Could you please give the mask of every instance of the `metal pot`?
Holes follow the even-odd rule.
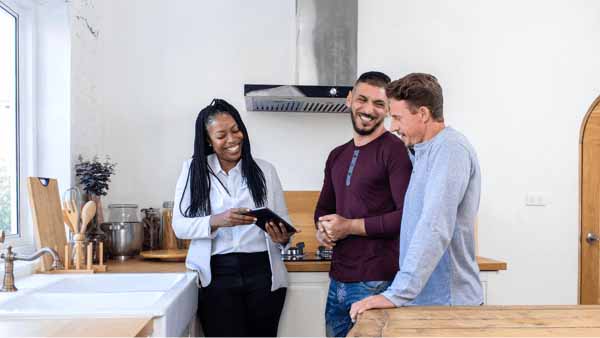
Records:
[[[107,223],[103,223],[101,227],[106,235],[107,250],[112,259],[123,260],[139,255],[142,248],[144,236],[143,225],[141,222],[109,222]]]

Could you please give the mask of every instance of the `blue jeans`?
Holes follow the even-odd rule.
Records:
[[[345,337],[353,326],[349,313],[352,304],[369,296],[378,294],[386,290],[392,281],[378,281],[356,282],[347,283],[336,281],[331,277],[326,308],[325,312],[326,328],[326,333],[328,337]]]

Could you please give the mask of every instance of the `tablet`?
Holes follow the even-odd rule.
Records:
[[[298,231],[291,225],[281,217],[268,208],[263,207],[261,208],[254,209],[244,214],[257,218],[256,225],[264,231],[266,232],[266,223],[269,221],[275,221],[275,223],[281,223],[285,226],[288,233],[294,233]]]

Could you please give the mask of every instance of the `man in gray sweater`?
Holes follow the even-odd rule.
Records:
[[[413,171],[405,197],[400,236],[400,267],[391,286],[381,294],[369,297],[353,304],[350,313],[352,319],[356,320],[357,315],[369,309],[419,305],[480,305],[484,301],[475,254],[474,233],[474,223],[479,207],[481,181],[478,160],[474,149],[463,134],[444,124],[442,90],[436,78],[430,74],[413,73],[389,84],[385,90],[390,101],[391,129],[398,134],[409,148]]]

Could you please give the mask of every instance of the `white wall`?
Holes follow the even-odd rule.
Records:
[[[293,82],[295,49],[294,1],[221,1],[217,2],[179,1],[173,5],[164,1],[128,0],[129,1],[74,2],[74,16],[84,16],[99,34],[94,38],[81,18],[74,21],[73,54],[73,156],[82,153],[88,156],[110,154],[118,165],[107,201],[112,202],[132,202],[144,206],[158,206],[163,201],[173,199],[174,184],[181,169],[181,162],[192,154],[195,120],[198,112],[215,97],[222,97],[233,103],[240,111],[249,131],[255,156],[271,161],[278,169],[285,189],[311,190],[320,188],[324,161],[331,148],[351,137],[348,116],[244,112],[243,83],[265,83],[288,84]]]
[[[545,2],[539,1],[409,1],[359,1],[358,72],[379,68],[396,78],[414,70],[435,73],[445,88],[447,121],[468,136],[479,153],[483,175],[483,194],[480,215],[480,254],[508,261],[509,270],[501,275],[499,304],[576,303],[577,283],[578,185],[578,132],[583,115],[600,90],[600,62],[597,35],[600,30],[600,3],[582,0]],[[255,155],[275,163],[285,189],[311,190],[320,188],[325,157],[332,147],[349,139],[352,130],[347,116],[244,112],[242,87],[243,83],[293,83],[294,48],[293,1],[176,1],[143,0],[81,1],[72,1],[72,155],[110,154],[119,164],[106,202],[134,202],[143,206],[157,206],[164,200],[170,200],[181,161],[192,153],[193,129],[196,113],[214,97],[226,98],[239,108],[249,129]],[[550,203],[545,207],[525,207],[525,192],[544,192]]]
[[[60,190],[63,191],[71,186],[70,115],[70,104],[71,94],[70,77],[71,45],[68,7],[64,1],[52,0],[38,4],[36,11],[37,20],[36,33],[36,80],[35,97],[37,137],[36,142],[37,158],[35,172],[36,176],[57,178]]]
[[[449,124],[465,133],[478,151],[483,175],[482,198],[480,212],[480,253],[484,256],[505,259],[510,269],[502,275],[502,297],[495,301],[506,304],[571,304],[577,302],[578,240],[578,139],[581,122],[590,104],[600,93],[600,45],[597,40],[600,29],[600,3],[591,1],[428,1],[361,1],[359,27],[359,63],[362,68],[379,68],[397,77],[410,72],[429,72],[437,75],[445,90],[445,113]],[[525,207],[526,192],[543,192],[550,201],[546,207]]]

